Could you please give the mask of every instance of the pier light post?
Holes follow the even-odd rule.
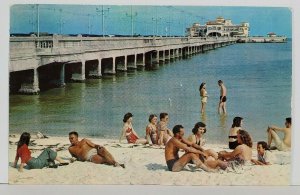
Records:
[[[106,36],[105,35],[105,32],[104,27],[105,27],[104,23],[105,13],[108,13],[110,8],[108,8],[104,9],[104,7],[102,4],[102,9],[96,8],[96,12],[99,12],[97,13],[101,12],[102,18],[102,37]]]
[[[133,13],[132,9],[132,5],[131,4],[130,14],[128,13],[126,13],[126,17],[127,16],[131,18],[131,37],[133,37],[134,31],[134,17],[138,16],[137,15],[137,12]]]
[[[59,26],[60,30],[60,34],[64,33],[63,32],[63,26],[65,23],[62,18],[62,9],[59,9],[60,15]]]
[[[39,4],[36,5],[37,13],[37,37],[39,37]]]

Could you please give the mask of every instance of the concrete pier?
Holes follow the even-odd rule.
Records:
[[[170,62],[176,59],[189,57],[198,53],[225,46],[236,43],[236,38],[230,37],[208,37],[204,38],[198,37],[121,37],[85,37],[79,36],[75,37],[58,35],[43,37],[10,37],[10,64],[9,68],[10,74],[10,92],[17,92],[29,94],[37,94],[47,86],[54,87],[59,87],[64,86],[66,82],[83,82],[88,78],[100,78],[106,74],[114,74],[118,71],[126,72],[129,69],[136,69],[140,67],[148,69],[154,69],[158,68],[160,63]]]

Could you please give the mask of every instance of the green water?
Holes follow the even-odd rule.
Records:
[[[204,121],[208,127],[206,135],[207,141],[211,143],[218,142],[226,143],[228,133],[233,117],[240,116],[244,118],[244,128],[250,132],[255,141],[266,140],[266,127],[270,124],[283,126],[285,117],[291,116],[291,87],[292,65],[291,42],[280,44],[237,44],[213,50],[203,54],[197,54],[188,59],[180,60],[160,66],[158,70],[151,71],[139,70],[105,77],[98,80],[88,80],[84,83],[67,83],[65,88],[51,89],[35,96],[17,95],[10,95],[9,123],[10,133],[28,131],[32,133],[40,131],[48,135],[68,135],[68,131],[75,130],[83,136],[93,136],[111,138],[118,138],[123,124],[123,115],[127,112],[132,112],[134,116],[133,126],[140,136],[145,135],[145,127],[148,122],[148,116],[153,113],[168,112],[170,116],[170,129],[176,124],[182,124],[186,130],[186,135],[191,133],[192,126],[198,121]],[[218,79],[223,80],[227,88],[227,116],[221,116],[217,114],[217,109],[219,97],[219,88],[217,84]],[[207,82],[208,99],[206,115],[200,116],[200,100],[198,88],[201,82]]]

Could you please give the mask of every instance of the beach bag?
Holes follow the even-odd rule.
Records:
[[[56,168],[59,166],[57,165],[56,165],[54,160],[50,158],[50,153],[48,150],[47,154],[48,152],[48,160],[47,158],[48,164],[48,168]]]

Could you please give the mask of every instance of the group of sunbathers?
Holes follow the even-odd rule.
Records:
[[[149,123],[146,127],[146,139],[140,138],[134,130],[132,124],[132,119],[133,115],[130,113],[125,113],[123,120],[124,124],[119,142],[121,142],[123,137],[126,137],[128,143],[141,144],[165,145],[165,158],[169,171],[181,171],[187,163],[192,163],[206,171],[213,172],[220,168],[225,169],[233,164],[241,164],[252,161],[252,163],[259,165],[266,165],[271,164],[270,159],[271,154],[268,151],[269,148],[281,150],[285,151],[290,149],[291,143],[291,118],[286,118],[285,128],[281,128],[274,126],[269,126],[267,130],[268,134],[268,143],[261,141],[257,143],[258,160],[252,159],[252,139],[249,133],[241,128],[243,118],[239,117],[234,117],[232,127],[229,132],[229,148],[234,150],[230,152],[226,151],[221,151],[217,152],[211,149],[207,149],[203,148],[205,141],[203,134],[207,131],[205,123],[197,122],[192,130],[192,134],[185,140],[184,135],[185,131],[183,125],[175,125],[172,131],[168,128],[169,117],[168,113],[160,113],[160,120],[157,124],[158,119],[154,113],[149,116]],[[77,132],[73,131],[69,133],[69,140],[71,144],[69,151],[72,156],[70,163],[76,160],[85,161],[89,161],[98,164],[103,164],[125,167],[124,165],[117,162],[105,147],[94,143],[87,139],[83,139],[79,141]],[[61,165],[68,165],[65,161],[58,157],[56,152],[47,147],[37,158],[31,157],[31,153],[28,147],[30,140],[30,133],[23,132],[18,143],[14,167],[17,167],[17,162],[21,157],[21,164],[18,171],[22,171],[25,164],[31,169],[38,169],[49,166],[49,162],[56,160]],[[283,141],[278,137],[277,131],[285,132]],[[179,157],[180,150],[186,151],[183,155]],[[271,147],[272,140],[276,145]]]

